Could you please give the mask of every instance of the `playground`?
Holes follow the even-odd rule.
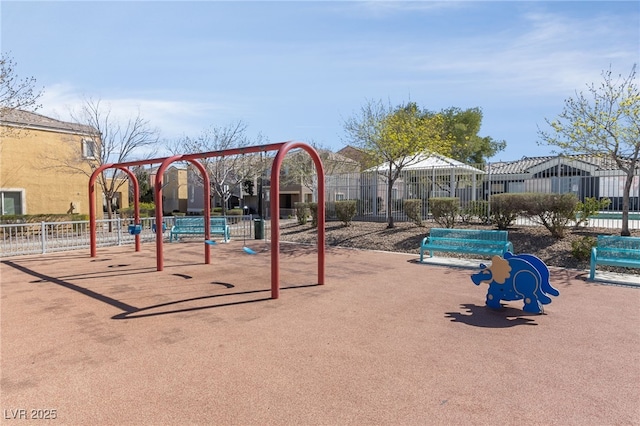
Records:
[[[1,287],[2,424],[20,424],[21,420],[54,415],[56,424],[142,425],[213,424],[263,425],[274,424],[514,424],[603,425],[640,423],[640,288],[589,283],[581,271],[551,267],[551,283],[561,292],[540,316],[522,311],[522,302],[507,302],[500,311],[485,307],[486,285],[475,286],[470,277],[475,270],[417,263],[418,255],[327,247],[323,285],[318,285],[318,247],[281,243],[279,259],[279,298],[271,298],[271,245],[264,241],[250,241],[254,256],[243,251],[243,240],[210,246],[211,263],[203,262],[203,240],[165,244],[163,250],[163,268],[158,271],[156,246],[144,243],[138,252],[129,246],[100,248],[94,257],[84,250],[3,259],[0,265]]]

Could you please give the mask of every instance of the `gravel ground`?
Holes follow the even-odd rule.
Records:
[[[345,226],[340,222],[326,222],[326,241],[328,246],[337,246],[419,254],[419,247],[422,239],[427,236],[430,228],[439,226],[426,222],[422,227],[406,222],[397,222],[395,228],[389,230],[386,223],[374,222],[354,222],[349,226]],[[509,229],[509,239],[513,244],[515,253],[528,253],[536,255],[548,265],[580,269],[589,269],[590,258],[579,260],[572,255],[572,242],[587,237],[595,238],[599,235],[619,235],[619,230],[607,228],[591,228],[567,229],[565,238],[555,239],[547,229],[541,226],[522,226]],[[315,244],[317,240],[317,231],[308,224],[289,223],[281,226],[281,241]],[[640,274],[640,270],[627,268],[613,268],[599,265],[598,269],[613,271]],[[457,224],[455,228],[494,229],[494,227],[476,224],[468,225]],[[450,253],[438,253],[439,256],[460,257],[459,255]],[[640,230],[631,230],[632,235],[640,238]]]

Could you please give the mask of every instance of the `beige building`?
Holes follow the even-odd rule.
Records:
[[[57,120],[35,113],[16,110],[5,110],[0,113],[0,206],[2,215],[39,214],[58,214],[71,213],[88,214],[88,184],[91,171],[91,164],[98,165],[99,140],[95,140],[95,130],[91,127]],[[124,184],[117,196],[120,208],[128,206],[128,185]],[[98,216],[102,215],[103,197],[100,188],[96,185],[97,208]]]
[[[162,192],[164,214],[178,213],[186,213],[188,205],[188,174],[186,166],[178,165],[175,164],[168,167],[164,173],[162,183],[163,183]],[[152,189],[154,186],[158,167],[153,167],[149,172],[149,184]]]

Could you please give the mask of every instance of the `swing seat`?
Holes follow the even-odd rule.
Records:
[[[248,247],[243,247],[243,249],[247,254],[251,254],[254,255],[258,253]]]
[[[128,230],[129,234],[133,235],[137,235],[141,233],[142,227],[142,225],[140,224],[132,224],[128,225]]]
[[[162,232],[164,233],[167,229],[166,225],[163,221],[162,226]],[[156,232],[156,223],[152,224],[152,232]]]

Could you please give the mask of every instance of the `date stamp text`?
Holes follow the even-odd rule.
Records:
[[[17,408],[13,409],[3,409],[2,416],[3,420],[55,420],[58,415],[57,409],[36,409]]]

